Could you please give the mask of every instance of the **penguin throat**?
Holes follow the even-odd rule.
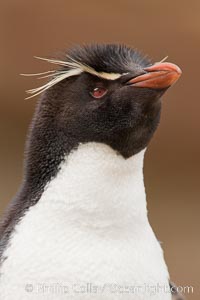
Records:
[[[144,150],[128,159],[124,158],[107,145],[98,143],[89,143],[79,145],[79,147],[68,155],[61,164],[57,176],[47,184],[37,206],[44,205],[48,209],[60,210],[66,214],[66,221],[81,227],[86,226],[90,228],[106,228],[115,226],[122,227],[146,221],[147,220],[146,201],[143,179],[143,166]]]

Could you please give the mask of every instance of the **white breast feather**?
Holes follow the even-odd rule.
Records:
[[[5,254],[6,259],[1,268],[0,287],[0,299],[5,300],[47,300],[81,299],[88,300],[146,300],[150,299],[159,300],[171,300],[170,292],[162,292],[168,283],[168,274],[161,248],[148,222],[142,170],[144,151],[126,160],[106,145],[94,143],[80,145],[78,149],[69,155],[62,164],[59,173],[46,187],[38,203],[29,209],[26,214],[16,227]],[[141,286],[141,289],[133,291],[133,287]],[[152,286],[148,292],[148,286]],[[156,285],[158,290],[155,292]]]

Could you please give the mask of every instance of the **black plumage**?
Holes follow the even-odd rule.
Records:
[[[105,79],[86,72],[67,78],[59,82],[46,91],[40,99],[30,128],[26,148],[24,174],[24,179],[18,194],[12,202],[4,217],[0,229],[0,258],[8,243],[10,235],[16,224],[29,207],[37,203],[47,182],[57,175],[59,166],[65,155],[69,153],[81,143],[96,142],[107,144],[126,159],[139,152],[147,146],[159,123],[161,108],[161,96],[169,86],[162,88],[134,87],[129,84],[130,80],[147,73],[146,69],[152,65],[150,60],[135,50],[123,45],[108,45],[93,45],[75,48],[66,52],[71,62],[76,61],[93,69],[97,72],[115,73],[123,75],[114,80]],[[96,89],[106,90],[106,94],[101,98],[94,98],[92,93]],[[69,70],[69,66],[62,66],[61,71]]]

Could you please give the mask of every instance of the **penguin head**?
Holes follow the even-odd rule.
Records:
[[[66,61],[62,61],[62,67],[55,76],[50,83],[42,98],[40,108],[40,118],[55,125],[59,133],[62,132],[63,139],[69,144],[69,140],[76,146],[81,143],[96,142],[107,144],[126,158],[130,157],[145,148],[148,144],[159,123],[161,108],[161,97],[166,90],[178,79],[181,73],[180,69],[176,65],[169,63],[162,63],[152,64],[149,59],[133,49],[123,45],[108,44],[106,45],[94,45],[81,47],[77,47],[68,52]]]

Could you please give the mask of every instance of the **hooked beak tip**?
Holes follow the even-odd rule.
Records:
[[[171,63],[163,62],[165,63],[158,63],[144,69],[146,72],[145,74],[138,76],[130,80],[129,80],[128,84],[135,87],[140,87],[156,89],[164,89],[169,87],[175,83],[178,80],[182,73],[181,69],[176,65]]]

